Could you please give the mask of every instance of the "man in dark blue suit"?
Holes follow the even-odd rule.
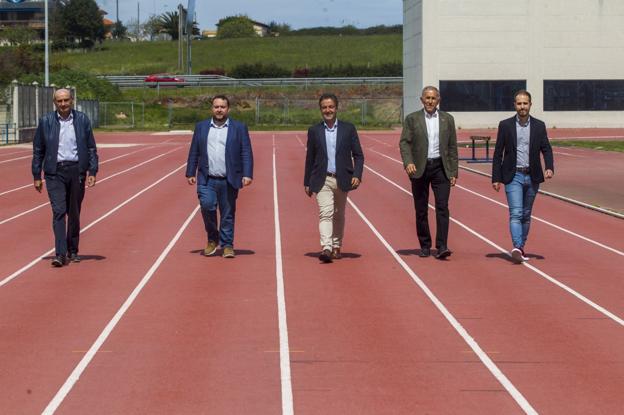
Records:
[[[85,182],[90,187],[95,185],[98,168],[98,158],[96,145],[90,121],[85,114],[73,109],[73,99],[68,89],[60,89],[54,92],[54,103],[56,110],[45,115],[40,119],[33,143],[32,173],[34,178],[34,187],[40,193],[42,188],[41,172],[45,174],[46,186],[53,213],[53,227],[55,238],[55,256],[52,261],[52,266],[61,267],[67,264],[68,259],[74,262],[80,262],[78,251],[80,228],[80,213],[85,191]]]
[[[304,180],[304,190],[309,197],[315,195],[319,208],[319,224],[321,251],[319,258],[325,264],[341,258],[341,250],[344,231],[346,201],[348,192],[357,188],[361,183],[364,161],[364,157],[357,132],[353,124],[337,119],[338,99],[334,94],[323,94],[318,101],[323,121],[309,128],[308,133]]]
[[[509,208],[510,230],[513,247],[510,254],[513,260],[518,263],[528,260],[523,249],[529,233],[532,207],[539,188],[539,184],[554,176],[554,164],[552,151],[544,122],[529,115],[531,104],[531,94],[525,90],[519,90],[514,96],[514,106],[517,114],[500,122],[499,125],[492,166],[492,186],[497,192],[504,183]],[[543,170],[540,158],[540,153],[544,156],[545,170]]]
[[[186,173],[187,180],[189,185],[197,184],[197,191],[208,240],[203,254],[209,256],[215,254],[218,244],[223,248],[223,258],[234,258],[235,254],[233,247],[236,204],[239,189],[252,183],[253,173],[253,154],[248,130],[245,124],[228,117],[230,107],[229,100],[225,95],[216,95],[212,101],[212,118],[200,122],[196,125],[189,152]],[[221,220],[217,226],[217,206]]]

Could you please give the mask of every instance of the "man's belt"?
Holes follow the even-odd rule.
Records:
[[[525,174],[529,174],[530,172],[530,168],[528,167],[516,167],[516,172],[517,172]]]

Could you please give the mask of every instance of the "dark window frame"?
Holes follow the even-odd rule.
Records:
[[[455,112],[505,112],[514,111],[513,96],[517,90],[526,89],[526,80],[439,80],[441,98],[440,109],[444,111]]]
[[[624,79],[593,79],[554,80],[550,79],[543,81],[544,94],[543,105],[545,111],[624,111]]]

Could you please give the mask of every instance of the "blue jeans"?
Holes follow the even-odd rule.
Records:
[[[197,185],[197,191],[206,232],[209,241],[219,241],[220,247],[233,247],[236,200],[238,194],[238,190],[229,185],[226,179],[217,179],[209,178],[206,185]],[[220,220],[219,226],[217,226],[217,205],[219,210]]]
[[[535,183],[531,181],[531,175],[517,172],[510,183],[505,185],[505,189],[509,208],[510,218],[510,230],[512,241],[514,248],[523,248],[527,239],[530,227],[531,213],[534,201],[539,188],[539,183]]]

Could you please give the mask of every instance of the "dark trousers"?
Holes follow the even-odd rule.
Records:
[[[447,243],[449,224],[449,213],[448,204],[450,193],[450,181],[445,175],[441,159],[428,160],[424,174],[419,178],[412,178],[411,180],[414,203],[416,214],[416,226],[418,238],[421,248],[431,248],[432,243],[428,219],[428,209],[429,189],[430,185],[434,194],[436,214],[436,249],[448,248]]]
[[[55,237],[55,245],[56,255],[65,255],[74,253],[78,253],[80,228],[80,212],[85,190],[85,174],[80,174],[77,162],[72,164],[64,165],[59,164],[57,167],[57,173],[53,175],[45,174],[46,187],[51,204],[53,216],[52,224]]]
[[[206,185],[197,185],[197,191],[206,232],[209,241],[219,242],[221,247],[233,247],[236,204],[238,190],[232,187],[225,178],[215,178],[209,177]],[[217,223],[217,208],[219,209],[220,221]]]

